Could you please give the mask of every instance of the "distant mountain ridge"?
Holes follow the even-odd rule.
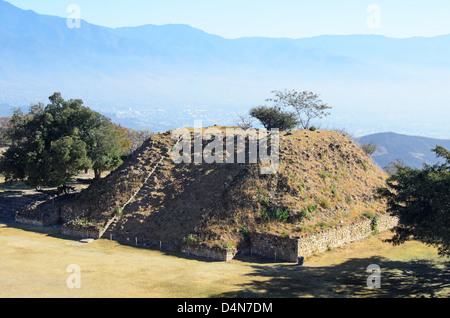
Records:
[[[369,116],[361,112],[377,108],[377,115],[394,108],[384,101],[404,107],[421,105],[432,94],[437,100],[436,107],[440,107],[447,96],[442,87],[450,85],[450,55],[442,52],[450,52],[450,35],[428,38],[395,39],[376,35],[326,36],[298,39],[253,37],[228,39],[185,25],[147,25],[135,27],[111,28],[95,25],[82,20],[80,29],[69,29],[65,18],[38,14],[30,10],[26,11],[0,0],[0,105],[19,106],[42,102],[55,91],[60,91],[67,98],[81,98],[91,106],[95,105],[97,110],[125,121],[137,123],[156,132],[192,124],[194,119],[202,119],[206,125],[231,124],[233,114],[244,111],[264,101],[274,89],[314,90],[326,95],[326,100],[343,108],[339,126],[354,125]],[[397,92],[415,90],[415,96],[406,98]],[[384,99],[371,98],[372,94]],[[402,116],[411,115],[403,110]]]
[[[422,168],[424,163],[433,164],[441,162],[432,151],[437,145],[442,146],[447,149],[450,149],[450,139],[439,139],[417,136],[411,136],[389,132],[385,133],[379,133],[361,137],[356,139],[356,143],[367,143],[372,142],[378,146],[378,150],[374,154],[371,159],[382,168],[384,168],[393,162],[399,160],[406,165],[415,168]]]
[[[291,74],[295,71],[310,75],[309,71],[325,71],[319,67],[337,68],[340,72],[332,74],[341,76],[350,71],[370,71],[371,76],[385,76],[373,66],[381,61],[387,66],[413,62],[422,67],[450,68],[450,56],[440,52],[450,50],[450,35],[431,38],[394,39],[376,35],[322,36],[300,39],[251,37],[229,40],[186,25],[145,25],[136,27],[110,28],[94,25],[82,20],[80,29],[71,29],[67,27],[65,18],[43,15],[20,9],[4,1],[0,0],[0,42],[1,46],[0,55],[4,60],[3,67],[9,67],[16,72],[30,70],[21,65],[25,58],[31,59],[26,67],[32,65],[39,70],[54,70],[55,66],[61,66],[65,63],[66,70],[77,70],[81,63],[87,64],[108,75],[108,69],[131,68],[135,67],[143,72],[149,72],[162,67],[159,63],[173,71],[183,71],[179,66],[195,65],[195,69],[203,65],[208,65],[200,70],[214,73],[222,70],[221,66],[235,67],[242,63],[255,69],[262,67],[266,70],[277,69],[284,75]],[[422,49],[425,43],[427,48],[425,56]],[[209,69],[210,65],[216,65],[216,70]],[[289,65],[290,69],[279,69],[283,66]]]

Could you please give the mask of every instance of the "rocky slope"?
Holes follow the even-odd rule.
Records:
[[[225,247],[244,248],[246,241],[251,233],[270,233],[286,237],[297,237],[365,217],[371,218],[385,211],[384,203],[375,197],[376,189],[384,185],[386,176],[371,161],[356,144],[340,133],[325,131],[295,131],[280,134],[280,171],[272,175],[260,175],[260,164],[176,164],[171,160],[170,151],[175,144],[170,132],[155,135],[144,143],[124,165],[99,182],[89,187],[70,203],[61,207],[61,217],[68,226],[76,224],[101,229],[109,222],[108,234],[118,237],[138,237],[142,240],[166,242],[176,246],[186,243],[210,247]]]

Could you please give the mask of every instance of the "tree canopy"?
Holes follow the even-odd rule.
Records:
[[[24,114],[20,109],[15,111],[5,133],[10,145],[0,161],[0,170],[5,176],[6,180],[24,180],[27,185],[38,188],[43,186],[54,187],[64,186],[77,173],[84,170],[93,169],[98,179],[103,171],[116,168],[120,165],[123,152],[118,131],[108,118],[83,105],[83,101],[79,99],[64,100],[60,93],[55,93],[48,98],[50,102],[46,107],[41,103],[31,106],[28,114]]]
[[[304,129],[309,129],[312,119],[321,119],[329,115],[328,111],[332,108],[325,103],[320,99],[319,95],[308,91],[298,92],[294,90],[289,91],[285,90],[283,91],[273,91],[274,96],[276,97],[266,100],[273,103],[274,107],[287,108],[292,107],[296,113],[299,126]]]
[[[296,127],[298,124],[295,113],[291,112],[282,111],[279,107],[275,107],[259,106],[260,107],[255,107],[250,110],[250,116],[255,118],[260,121],[263,126],[268,130],[276,128],[282,131],[290,130]]]
[[[382,196],[386,197],[388,201],[388,211],[399,218],[399,225],[395,230],[395,234],[391,241],[393,244],[401,244],[412,239],[417,239],[429,245],[437,246],[440,255],[450,257],[450,152],[441,146],[437,146],[433,151],[440,157],[446,161],[442,164],[428,165],[424,165],[424,169],[413,169],[396,162],[394,171],[387,182],[387,188],[381,191]]]

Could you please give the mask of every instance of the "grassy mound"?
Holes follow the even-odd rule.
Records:
[[[280,134],[280,170],[273,175],[261,175],[260,164],[194,164],[176,164],[171,160],[170,151],[175,144],[170,133],[157,134],[143,144],[124,165],[99,182],[89,187],[72,203],[62,208],[63,220],[68,221],[81,219],[90,225],[95,224],[101,229],[112,217],[117,217],[110,229],[111,233],[124,236],[137,236],[152,240],[180,244],[184,242],[211,247],[229,247],[242,248],[252,233],[271,233],[286,237],[297,237],[365,217],[372,218],[385,211],[385,205],[375,197],[376,188],[384,185],[386,176],[356,144],[340,133],[327,131],[300,131]]]

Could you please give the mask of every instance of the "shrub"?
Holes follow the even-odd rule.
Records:
[[[338,200],[342,200],[342,198],[339,193],[338,188],[337,190],[336,184],[332,183],[334,184],[331,186],[332,197]]]
[[[319,175],[322,179],[325,179],[329,177],[329,174],[325,171],[321,171],[320,170]]]
[[[330,224],[324,221],[320,221],[322,222],[318,222],[317,225],[318,226],[322,228],[328,228],[332,227]]]
[[[198,244],[198,240],[196,236],[192,234],[188,235],[185,239],[185,243],[189,244],[190,245],[196,245]]]
[[[269,200],[264,198],[260,198],[259,203],[260,201],[261,205],[265,206],[267,208],[271,207],[270,206],[270,202]]]
[[[366,155],[371,156],[377,151],[378,148],[379,147],[372,142],[368,142],[370,143],[362,143],[361,142],[360,147]]]
[[[302,226],[300,227],[295,231],[299,232],[303,232],[310,233],[314,232],[314,229],[310,226]]]
[[[243,236],[246,241],[249,240],[249,229],[247,227],[243,226],[239,229],[241,230],[239,231],[242,236]]]
[[[376,215],[372,212],[366,211],[362,213],[362,215],[367,218],[370,219],[374,219]]]
[[[366,162],[362,161],[364,162],[361,162],[361,165],[366,172],[368,169]]]
[[[118,207],[115,213],[117,217],[118,217],[122,216],[123,212],[123,210],[120,206],[119,209]]]
[[[289,219],[290,215],[289,214],[289,210],[288,208],[284,209],[279,208],[276,210],[275,217],[275,218],[279,220],[280,221],[285,222]]]
[[[282,222],[286,222],[290,217],[289,210],[289,208],[284,208],[286,209],[280,208],[274,208],[265,211],[261,211],[261,218],[263,221],[267,221],[271,219],[273,220],[277,220]]]
[[[87,219],[85,218],[80,218],[73,222],[77,225],[81,225],[79,226],[85,227],[94,226],[95,224]]]
[[[338,192],[337,193],[337,189],[335,185],[334,184],[331,186],[331,190],[333,197],[336,197]]]
[[[310,215],[306,209],[303,209],[300,213],[301,218],[308,219],[310,219]]]
[[[322,198],[319,200],[319,204],[322,208],[326,209],[330,208],[331,205],[328,199],[324,198]]]
[[[379,232],[378,228],[379,220],[379,216],[375,216],[373,219],[372,224],[372,229],[374,233],[374,234],[378,234]]]

